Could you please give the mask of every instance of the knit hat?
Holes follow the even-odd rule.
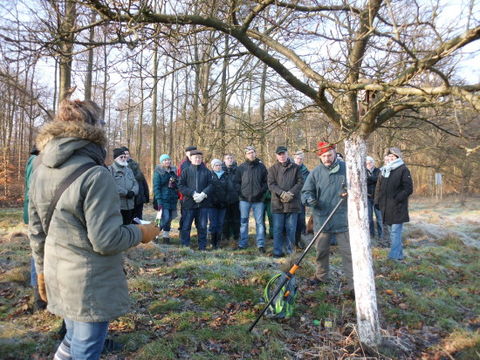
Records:
[[[167,154],[162,154],[159,159],[160,160],[160,164],[161,163],[165,160],[171,159],[169,155]]]
[[[116,148],[114,149],[113,150],[113,159],[115,159],[119,157],[120,156],[125,154],[125,152],[124,148]]]
[[[386,150],[385,155],[393,154],[394,155],[398,157],[398,158],[402,158],[403,156],[403,155],[400,149],[396,147],[391,147]]]
[[[218,159],[213,159],[211,162],[211,166],[212,168],[216,165],[222,165],[222,161]]]
[[[335,150],[336,146],[335,144],[332,144],[328,142],[324,142],[322,141],[317,143],[317,155],[321,155],[331,150]]]
[[[371,163],[375,164],[375,162],[374,158],[370,156],[366,156],[366,162],[373,162]]]
[[[284,153],[288,151],[287,148],[288,147],[282,146],[278,146],[275,152],[277,154]]]
[[[304,158],[304,152],[302,150],[298,150],[300,151],[295,152],[294,156],[298,156]]]
[[[196,150],[197,150],[197,147],[195,146],[189,146],[185,148],[185,152]]]
[[[253,146],[246,146],[244,150],[246,152],[244,153],[251,151],[255,151],[256,153],[255,147]]]

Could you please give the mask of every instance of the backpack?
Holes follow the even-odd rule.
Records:
[[[292,276],[285,284],[280,291],[277,296],[269,307],[268,314],[272,317],[282,319],[289,319],[293,314],[295,306],[295,300],[297,296],[297,292],[298,288],[295,276]],[[270,294],[276,290],[274,285],[278,279],[280,284],[285,279],[286,273],[281,274],[277,274],[270,279],[264,290],[264,300],[268,303],[270,300]]]

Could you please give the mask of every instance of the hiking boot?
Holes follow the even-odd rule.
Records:
[[[265,254],[266,252],[264,247],[263,246],[258,248],[260,253]]]
[[[163,239],[164,243],[166,244],[170,244],[170,238],[168,237],[164,238]]]
[[[33,308],[33,312],[42,311],[40,310],[45,310],[47,306],[47,302],[43,301],[40,297],[38,290],[38,287],[34,287],[34,295]]]
[[[285,257],[285,254],[283,253],[279,254],[273,254],[273,257],[276,258],[281,258]]]
[[[111,339],[105,339],[104,346],[102,352],[102,354],[107,354],[122,351],[125,346],[124,344],[116,342]]]

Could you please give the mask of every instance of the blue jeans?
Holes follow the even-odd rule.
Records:
[[[404,256],[403,257],[402,235],[403,227],[403,223],[399,224],[393,224],[390,226],[390,230],[391,248],[388,256],[390,259],[399,260],[403,260]]]
[[[373,218],[374,213],[375,215],[377,228],[377,232],[378,238],[381,238],[383,233],[383,228],[381,211],[380,209],[376,209],[374,205],[374,201],[372,198],[368,198],[368,214],[369,222],[370,236],[373,238],[375,235],[375,226]]]
[[[293,249],[293,245],[295,242],[295,234],[297,225],[298,213],[272,213],[274,234],[274,245],[273,254],[278,256],[284,254],[283,248],[285,247],[285,252],[288,254],[292,253]],[[286,236],[284,237],[284,231]]]
[[[255,219],[256,227],[256,243],[257,247],[264,247],[265,238],[264,215],[264,202],[257,202],[253,203],[245,201],[240,201],[239,203],[241,220],[240,233],[240,238],[239,247],[244,248],[248,247],[248,226],[250,209],[253,208],[253,214]]]
[[[31,262],[30,283],[31,287],[36,288],[37,286],[37,276],[35,264],[33,257],[31,257]]]
[[[222,233],[223,229],[224,221],[226,212],[226,208],[210,208],[209,211],[209,221],[210,223],[208,231],[211,233]]]
[[[108,331],[108,322],[82,322],[70,320],[65,318],[64,320],[66,325],[67,332],[62,342],[57,350],[56,356],[61,359],[68,359],[69,354],[73,360],[92,360],[99,359],[104,346],[105,339]]]
[[[161,227],[160,228],[165,231],[170,231],[171,229],[171,223],[173,219],[173,216],[175,212],[175,210],[171,209],[162,208],[161,225]]]
[[[209,208],[193,208],[191,209],[184,209],[183,217],[182,226],[180,233],[180,237],[182,245],[186,246],[190,246],[190,233],[193,221],[195,220],[196,225],[197,229],[199,250],[206,250],[207,240],[207,228],[208,216]]]

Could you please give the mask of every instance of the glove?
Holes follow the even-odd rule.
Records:
[[[37,277],[38,289],[40,297],[44,302],[47,302],[47,297],[45,281],[43,272],[36,275],[38,276]]]
[[[153,240],[157,236],[160,234],[160,230],[155,224],[151,223],[150,224],[136,225],[140,230],[142,233],[142,237],[141,242],[143,243],[147,243]]]
[[[307,206],[312,207],[316,207],[318,205],[318,201],[316,199],[312,198],[308,198],[307,200],[306,198],[306,202],[305,200]]]
[[[196,203],[200,194],[196,192],[194,192],[194,194],[192,196],[193,199]]]
[[[130,191],[127,192],[126,197],[128,199],[130,199],[134,197],[135,195],[135,193],[134,192],[130,190]]]
[[[295,195],[289,191],[284,195],[284,198],[285,202],[289,202],[292,201]]]
[[[200,198],[201,198],[200,202],[203,201],[206,197],[207,199],[207,194],[203,192],[200,193]]]

